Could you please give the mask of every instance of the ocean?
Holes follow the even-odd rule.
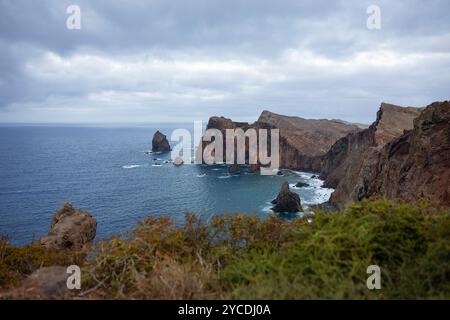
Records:
[[[0,126],[0,235],[7,236],[11,243],[21,245],[35,241],[48,232],[52,215],[67,201],[71,201],[75,207],[90,212],[98,221],[96,240],[104,239],[133,227],[146,216],[167,215],[182,224],[185,212],[195,212],[205,221],[215,215],[226,213],[256,214],[264,217],[270,214],[271,201],[276,197],[284,180],[290,182],[293,191],[298,192],[304,206],[327,201],[332,191],[321,187],[323,182],[309,173],[284,170],[284,176],[262,176],[258,174],[243,173],[230,176],[226,167],[222,165],[213,166],[188,164],[178,167],[164,161],[170,159],[170,153],[157,154],[146,154],[145,151],[151,149],[151,140],[155,130],[160,130],[169,137],[175,128],[184,128],[192,131],[194,125],[177,123],[134,126]],[[307,182],[310,187],[294,188],[296,182]],[[155,166],[155,157],[161,165]]]

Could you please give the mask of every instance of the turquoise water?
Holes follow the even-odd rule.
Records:
[[[238,212],[267,216],[270,211],[270,201],[275,198],[284,180],[294,184],[300,181],[310,183],[311,187],[292,189],[299,193],[304,205],[325,202],[329,197],[331,190],[321,188],[322,181],[311,178],[312,173],[284,171],[284,176],[266,176],[244,173],[230,176],[226,167],[188,164],[178,167],[163,162],[170,159],[170,154],[144,154],[150,148],[152,135],[158,129],[169,137],[172,131],[177,128],[191,129],[192,125],[163,124],[137,127],[74,127],[22,126],[0,127],[0,234],[7,235],[13,244],[24,244],[39,238],[48,231],[52,215],[66,201],[72,201],[74,206],[90,212],[98,221],[97,239],[105,238],[130,228],[146,216],[157,215],[166,215],[181,223],[185,212],[195,212],[205,220],[217,214]],[[154,166],[154,158],[158,158],[162,166]]]

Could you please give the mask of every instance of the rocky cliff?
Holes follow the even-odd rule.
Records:
[[[359,126],[338,120],[312,119],[306,119],[295,117],[279,115],[268,111],[263,111],[258,120],[252,124],[244,122],[235,122],[230,119],[222,117],[211,117],[208,122],[207,129],[219,129],[223,134],[225,147],[225,130],[240,128],[245,131],[250,128],[261,129],[280,129],[280,166],[284,168],[288,168],[300,170],[320,171],[322,157],[337,140],[342,137],[351,132],[357,132],[361,130]]]
[[[338,208],[343,208],[351,201],[357,201],[361,200],[368,187],[371,180],[372,171],[377,162],[378,151],[387,143],[402,134],[404,130],[410,130],[413,126],[413,121],[420,113],[422,109],[416,108],[405,108],[390,104],[382,103],[377,115],[375,122],[368,128],[359,132],[349,134],[336,142],[322,159],[322,178],[325,178],[325,185],[336,189],[332,195],[330,201],[332,205]]]
[[[373,169],[370,182],[360,195],[361,197],[378,196],[391,199],[398,199],[408,201],[415,201],[422,196],[433,203],[450,206],[450,101],[431,103],[414,122],[414,128],[385,145],[378,154],[376,165]]]

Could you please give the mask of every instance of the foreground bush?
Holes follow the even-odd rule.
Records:
[[[89,277],[85,284],[92,289],[91,298],[149,298],[172,299],[232,298],[241,299],[372,299],[450,298],[450,210],[437,210],[425,204],[413,205],[380,200],[366,200],[352,206],[343,213],[318,212],[311,224],[302,218],[287,222],[274,217],[264,220],[243,215],[214,217],[211,222],[204,224],[194,215],[186,215],[186,227],[176,227],[169,218],[150,218],[142,222],[130,235],[130,240],[115,239],[99,243],[95,252],[84,268]],[[367,267],[374,264],[381,267],[382,290],[368,290],[366,286]]]
[[[374,298],[397,299],[432,298],[450,298],[450,213],[446,211],[438,212],[426,206],[415,207],[407,204],[396,204],[386,201],[364,201],[351,207],[342,214],[318,213],[312,225],[295,230],[295,238],[284,245],[282,250],[268,256],[262,256],[254,253],[237,260],[225,268],[221,274],[222,282],[227,286],[228,296],[233,298],[310,299],[329,299],[340,298],[347,299]],[[369,265],[378,265],[381,269],[382,290],[368,290],[366,286],[366,270]]]
[[[66,251],[47,250],[37,245],[31,245],[20,248],[12,247],[5,240],[0,241],[0,287],[10,287],[41,266],[82,264],[82,292],[76,293],[84,298],[97,299],[107,298],[122,299],[223,299],[385,299],[450,298],[450,209],[435,209],[426,203],[409,204],[380,200],[366,200],[351,206],[343,212],[318,212],[310,222],[302,218],[286,221],[274,216],[264,219],[240,214],[214,217],[206,223],[189,213],[184,226],[178,226],[167,217],[152,217],[143,221],[125,237],[98,242],[83,262],[84,255]],[[381,269],[381,290],[368,290],[366,286],[368,265],[378,265]]]
[[[59,265],[62,266],[68,266],[74,264],[79,264],[83,263],[84,257],[84,253],[64,251],[53,249],[47,249],[38,244],[32,244],[21,247],[15,247],[9,244],[6,238],[0,238],[0,288],[6,289],[19,284],[21,280],[22,280],[36,270],[43,267]]]

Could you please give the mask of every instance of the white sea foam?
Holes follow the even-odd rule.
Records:
[[[315,188],[314,191],[314,195],[310,201],[304,201],[305,204],[311,204],[309,205],[316,204],[320,204],[326,202],[330,199],[331,195],[334,190],[335,189],[327,188]]]
[[[143,165],[125,165],[121,167],[124,169],[131,169],[140,167]]]
[[[206,176],[208,174],[204,173],[202,174],[198,174],[197,177],[201,178]]]
[[[262,209],[263,212],[269,213],[273,213],[272,206],[273,208],[273,204],[270,202],[266,202],[266,204]]]
[[[216,177],[219,179],[227,179],[233,177],[230,175],[226,175],[228,176],[222,176]]]
[[[313,194],[311,198],[309,199],[302,198],[301,200],[306,209],[310,205],[315,205],[327,202],[330,198],[332,193],[333,193],[334,189],[328,188],[323,188],[324,181],[318,178],[318,174],[296,171],[291,171],[300,177],[302,181],[308,184],[310,186],[299,188],[295,187],[295,183],[289,184],[289,187],[294,190],[307,190]]]

